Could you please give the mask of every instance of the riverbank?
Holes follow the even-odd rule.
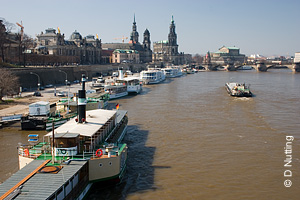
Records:
[[[21,93],[21,95],[17,97],[8,97],[4,98],[7,103],[1,103],[0,106],[0,116],[3,116],[19,114],[27,114],[29,111],[29,105],[36,102],[41,101],[47,101],[51,103],[57,102],[61,97],[55,96],[60,92],[66,94],[69,90],[70,94],[76,93],[81,87],[82,86],[79,84],[73,84],[69,86],[67,88],[64,84],[64,86],[59,86],[55,88],[54,87],[45,89],[40,91],[41,95],[42,96],[33,96],[34,91],[30,92],[25,92]],[[86,87],[87,89],[91,89],[90,84],[91,86],[91,82],[87,82]]]
[[[37,87],[38,81],[39,81],[41,86],[45,87],[47,85],[64,85],[66,80],[72,83],[76,81],[81,79],[82,74],[85,74],[89,81],[92,77],[96,77],[101,75],[111,75],[113,71],[117,71],[120,68],[134,72],[140,71],[146,69],[146,64],[118,64],[120,65],[114,64],[109,64],[107,65],[82,65],[70,66],[48,67],[34,67],[34,66],[22,68],[8,68],[11,72],[18,76],[20,85],[23,88],[30,90]],[[30,74],[34,72],[36,74]]]
[[[17,114],[25,114],[29,112],[29,108],[28,106],[32,103],[40,101],[48,101],[51,103],[58,101],[59,99],[58,97],[54,98],[41,97],[27,96],[26,97],[16,98],[14,98],[10,101],[8,103],[6,102],[0,104],[0,116],[14,115]]]

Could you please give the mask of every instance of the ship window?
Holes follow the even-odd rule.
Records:
[[[109,162],[109,165],[112,165],[112,162]]]
[[[101,167],[104,165],[101,163],[98,165]]]

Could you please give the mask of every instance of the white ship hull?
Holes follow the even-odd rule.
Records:
[[[148,71],[142,71],[140,74],[140,79],[143,83],[147,85],[148,84],[157,84],[165,80],[165,73],[164,75],[163,71],[156,69],[148,69]]]
[[[128,95],[128,92],[127,91],[125,92],[113,94],[110,94],[109,97],[110,101],[112,99],[115,99],[123,97]]]
[[[133,86],[127,86],[127,92],[130,93],[137,93],[137,94],[141,92],[142,88],[141,85],[135,85]]]

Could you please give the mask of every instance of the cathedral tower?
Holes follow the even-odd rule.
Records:
[[[138,43],[139,33],[138,35],[137,28],[135,20],[135,14],[134,16],[134,20],[132,28],[131,36],[130,37],[130,42],[132,43],[136,43],[134,44]]]
[[[172,18],[170,26],[170,30],[168,35],[168,39],[169,45],[177,45],[177,34],[175,32],[175,26],[173,18],[173,15]]]
[[[148,29],[146,29],[144,33],[144,35],[143,46],[145,50],[150,50],[151,46],[150,35],[150,33]]]
[[[169,48],[168,49],[168,53],[171,57],[170,58],[173,63],[175,62],[175,63],[178,61],[174,61],[175,57],[172,57],[178,55],[178,50],[177,39],[177,35],[175,31],[175,24],[173,19],[173,15],[172,18],[170,26],[170,30],[168,36],[168,44]]]

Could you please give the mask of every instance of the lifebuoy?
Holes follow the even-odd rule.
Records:
[[[66,154],[66,150],[65,149],[61,149],[61,153],[64,154]]]
[[[29,150],[28,149],[24,149],[24,152],[25,156],[29,156]]]
[[[95,154],[97,157],[101,157],[103,154],[103,153],[102,149],[98,149]]]

